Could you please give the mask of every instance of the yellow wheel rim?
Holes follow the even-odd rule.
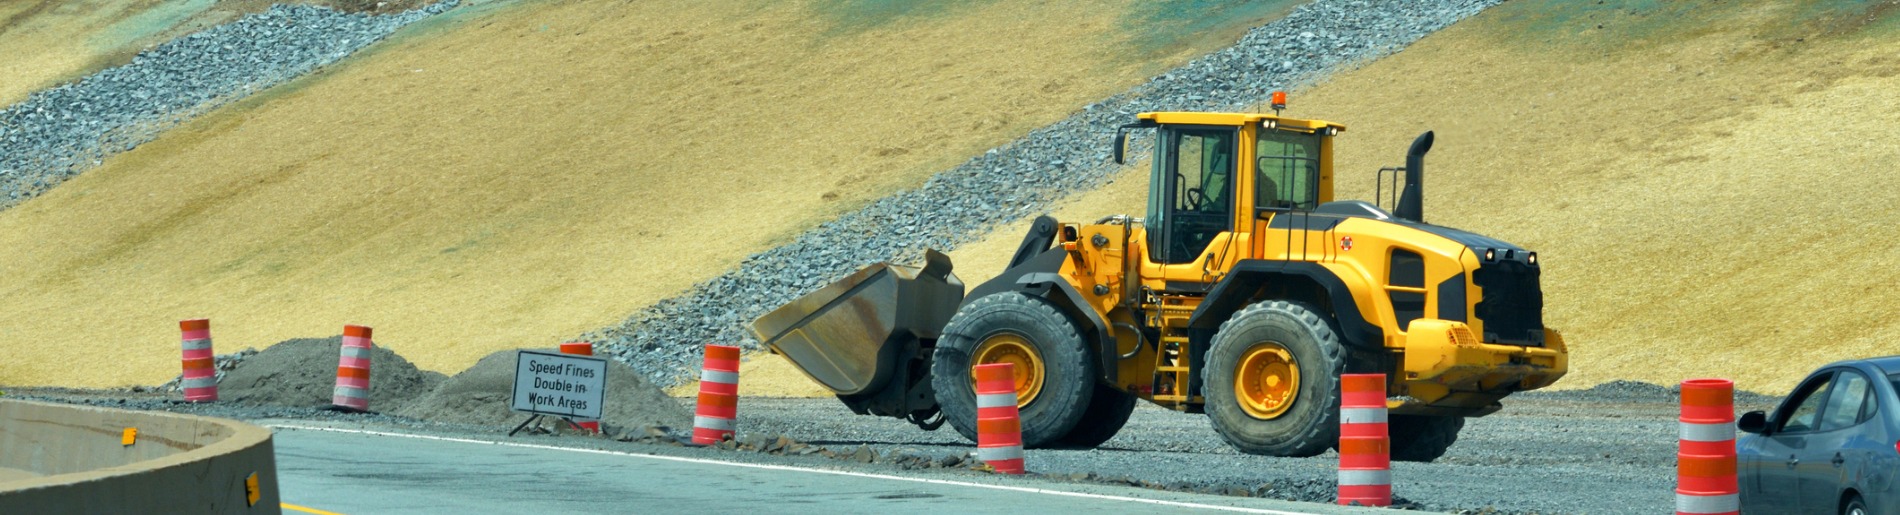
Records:
[[[1044,367],[1041,357],[1034,347],[1022,336],[1012,333],[998,333],[981,342],[975,350],[972,366],[1000,363],[1008,363],[1013,365],[1013,376],[1019,407],[1025,407],[1036,399],[1044,382]]]
[[[1242,409],[1255,418],[1270,420],[1283,415],[1291,406],[1299,389],[1299,369],[1297,363],[1285,346],[1275,342],[1260,342],[1249,348],[1244,354],[1235,372],[1234,385],[1235,396]]]

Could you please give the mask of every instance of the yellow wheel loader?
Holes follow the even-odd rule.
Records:
[[[1333,140],[1345,127],[1331,122],[1280,117],[1277,113],[1144,112],[1117,131],[1113,155],[1121,163],[1129,131],[1152,130],[1156,140],[1146,216],[1114,215],[1087,225],[1037,218],[1002,275],[968,290],[952,273],[949,258],[930,250],[921,269],[880,262],[758,318],[752,329],[762,342],[837,395],[855,413],[905,418],[929,430],[946,422],[973,440],[976,422],[970,369],[976,364],[1014,363],[1025,446],[1091,448],[1115,436],[1139,399],[1180,411],[1207,414],[1219,435],[1241,452],[1279,456],[1313,456],[1337,445],[1341,373],[1386,373],[1393,459],[1429,462],[1446,452],[1467,418],[1493,413],[1507,394],[1549,386],[1567,372],[1567,354],[1560,333],[1544,326],[1538,255],[1510,243],[1422,221],[1422,159],[1433,143],[1430,131],[1413,142],[1404,167],[1381,170],[1376,179],[1394,209],[1363,201],[1333,201]]]

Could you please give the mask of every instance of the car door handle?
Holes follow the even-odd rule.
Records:
[[[1791,456],[1786,462],[1787,466],[1792,469],[1798,465],[1799,461],[1798,457]]]
[[[1832,465],[1838,468],[1839,467],[1843,466],[1845,461],[1843,456],[1839,453],[1836,453],[1831,461]]]

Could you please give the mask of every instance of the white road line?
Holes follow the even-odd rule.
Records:
[[[604,450],[424,435],[309,426],[266,424],[267,428],[319,431],[420,439],[462,443],[479,444],[618,456],[792,472],[802,472],[988,489],[1159,505],[1163,506],[1270,515],[1314,515],[1307,512],[1296,512],[1162,500],[1025,487],[976,483],[937,479],[917,478],[857,472],[788,466],[745,463],[682,457],[642,454]]]

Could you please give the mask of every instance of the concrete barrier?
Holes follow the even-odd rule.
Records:
[[[229,420],[161,412],[134,411],[0,399],[0,513],[196,513],[281,514],[271,434],[268,429]]]

